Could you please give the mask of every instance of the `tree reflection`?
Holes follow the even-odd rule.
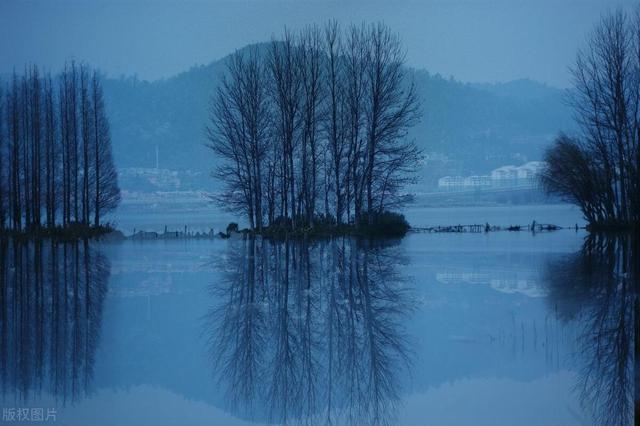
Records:
[[[18,402],[24,402],[47,391],[62,403],[79,399],[88,392],[93,374],[94,356],[99,337],[103,302],[105,297],[110,266],[106,258],[99,252],[91,248],[88,241],[66,243],[40,240],[27,243],[14,240],[0,239],[0,382],[3,398],[12,397]]]
[[[586,240],[581,251],[562,260],[548,265],[546,281],[550,283],[551,298],[556,304],[559,314],[565,321],[578,321],[584,326],[579,341],[578,359],[581,365],[577,387],[583,404],[592,410],[596,425],[630,425],[633,419],[634,393],[634,344],[636,325],[635,313],[638,284],[638,242],[637,236],[621,235],[611,236],[593,235]]]
[[[344,238],[311,242],[304,240],[274,242],[249,238],[234,242],[223,264],[224,278],[211,288],[218,304],[210,311],[211,348],[217,374],[226,388],[228,398],[236,407],[281,423],[317,423],[392,424],[399,395],[399,370],[409,365],[407,338],[403,325],[413,309],[406,280],[396,268],[405,261],[398,247]]]

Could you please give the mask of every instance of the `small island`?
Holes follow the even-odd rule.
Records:
[[[343,223],[339,224],[331,217],[327,218],[322,216],[318,217],[310,224],[299,224],[296,228],[292,228],[290,221],[277,221],[273,224],[261,227],[261,229],[248,229],[240,230],[237,223],[231,223],[227,226],[226,234],[219,233],[224,238],[235,232],[240,232],[250,235],[257,235],[274,238],[287,237],[322,237],[343,236],[395,238],[404,236],[412,228],[403,215],[398,213],[385,211],[366,216],[360,223]]]
[[[321,27],[313,26],[296,33],[285,32],[280,40],[266,45],[255,45],[236,52],[228,61],[224,78],[213,98],[207,135],[217,166],[214,175],[225,187],[215,198],[222,208],[247,218],[250,232],[261,235],[404,235],[410,227],[402,215],[392,212],[412,199],[405,191],[407,185],[414,182],[422,160],[422,152],[413,141],[406,138],[407,132],[421,117],[419,99],[404,62],[405,52],[397,34],[381,23],[343,30],[333,21]]]

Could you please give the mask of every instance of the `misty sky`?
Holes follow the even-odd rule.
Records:
[[[625,0],[470,0],[379,1],[261,0],[205,1],[131,0],[127,1],[57,0],[26,1],[0,0],[0,73],[10,72],[14,67],[21,68],[28,62],[35,62],[56,71],[69,59],[82,60],[100,68],[112,76],[137,74],[141,79],[154,79],[171,76],[196,64],[210,63],[249,43],[268,40],[285,26],[297,28],[306,24],[334,18],[343,23],[382,20],[401,35],[406,47],[409,64],[464,81],[491,82],[530,78],[563,88],[569,84],[568,68],[587,33],[602,13],[620,6],[630,11],[636,2]]]

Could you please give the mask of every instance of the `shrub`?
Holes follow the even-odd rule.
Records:
[[[232,232],[238,232],[239,227],[237,223],[233,222],[229,223],[226,229],[226,233],[229,234]]]
[[[315,228],[325,228],[334,227],[336,224],[336,219],[330,214],[327,215],[323,214],[316,214],[313,220],[313,224]]]
[[[358,231],[363,234],[379,236],[404,236],[410,228],[410,226],[403,215],[398,213],[387,211],[383,211],[381,212],[372,212],[364,214],[358,227]]]

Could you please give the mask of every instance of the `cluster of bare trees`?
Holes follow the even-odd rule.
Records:
[[[560,136],[546,155],[548,167],[542,179],[549,190],[579,205],[589,223],[594,226],[631,225],[640,223],[640,157],[639,153],[640,129],[640,10],[632,17],[620,11],[604,17],[591,35],[585,49],[579,52],[573,72],[575,87],[570,98],[583,133],[578,137]]]
[[[0,83],[0,229],[10,229],[16,231],[31,230],[76,224],[99,226],[103,215],[116,207],[120,199],[116,170],[113,163],[108,120],[105,111],[102,86],[98,74],[85,66],[72,63],[56,78],[42,74],[37,66],[30,66],[21,77],[14,73],[7,85]]]
[[[247,214],[251,228],[261,230],[264,225],[310,226],[320,217],[335,223],[360,223],[371,218],[373,214],[408,201],[401,189],[414,179],[421,155],[415,144],[405,138],[408,130],[419,118],[419,103],[413,84],[404,67],[404,52],[398,37],[382,24],[355,26],[343,30],[333,21],[323,27],[311,26],[298,33],[285,32],[281,40],[273,40],[268,47],[256,46],[235,53],[228,62],[227,73],[212,102],[210,125],[207,130],[210,147],[222,160],[215,174],[226,185],[219,201],[227,208]]]

